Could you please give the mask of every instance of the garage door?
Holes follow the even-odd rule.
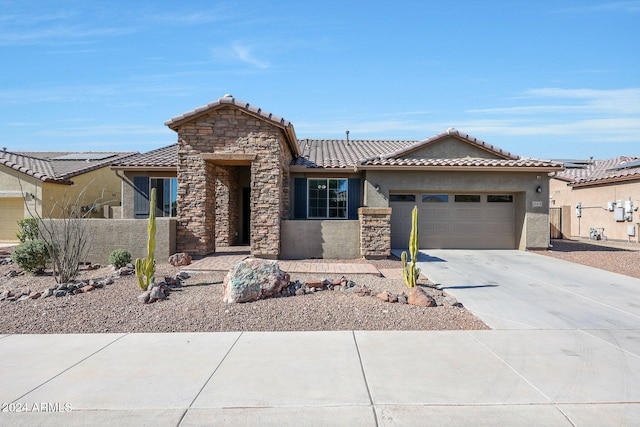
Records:
[[[23,219],[24,213],[24,203],[22,198],[0,198],[0,241],[17,241],[16,233],[20,230],[17,223],[20,219]]]
[[[515,197],[511,194],[483,194],[458,192],[460,193],[398,193],[390,195],[392,248],[407,248],[411,225],[411,212],[414,205],[418,206],[419,242],[420,248],[466,248],[511,249],[515,248]]]

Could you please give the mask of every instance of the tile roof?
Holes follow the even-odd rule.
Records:
[[[634,156],[618,156],[618,157],[602,160],[593,160],[587,163],[577,164],[573,165],[579,167],[568,167],[563,171],[557,173],[554,178],[569,182],[571,186],[588,185],[636,179],[640,179],[640,157]]]
[[[113,169],[128,168],[177,168],[178,152],[178,143],[163,147],[144,153],[125,158],[112,166]]]
[[[418,141],[411,145],[381,156],[387,158],[393,158],[400,157],[411,152],[424,147],[430,144],[450,136],[460,139],[472,145],[492,153],[498,156],[516,160],[520,157],[509,152],[454,128],[449,128],[447,130],[420,141]]]
[[[435,167],[462,167],[485,168],[522,168],[526,167],[561,168],[563,164],[550,160],[545,160],[529,158],[513,159],[493,159],[464,157],[466,158],[442,159],[433,159],[429,158],[423,159],[378,159],[365,162],[364,165],[377,166],[412,166]]]
[[[217,100],[211,102],[173,117],[165,122],[164,124],[169,127],[188,118],[201,114],[209,110],[226,104],[230,105],[234,105],[238,107],[284,127],[288,127],[292,124],[283,118],[248,103],[235,98],[231,95],[227,94]]]
[[[382,153],[386,153],[406,147],[417,141],[387,140],[342,140],[305,139],[298,141],[300,149],[301,156],[295,159],[292,164],[312,168],[341,168],[352,167],[360,164],[367,159],[373,158],[378,156]]]
[[[394,167],[398,166],[431,167],[502,168],[523,168],[528,167],[562,169],[562,162],[520,157],[455,129],[451,128],[424,140],[336,140],[306,139],[298,140],[301,156],[293,160],[292,165],[310,168],[347,168],[361,166],[385,166]],[[445,159],[423,158],[419,159],[411,158],[404,158],[403,156],[449,136],[455,137],[494,154],[499,158],[463,158]]]
[[[119,160],[135,154],[137,152],[12,152],[4,150],[0,152],[0,164],[7,167],[20,172],[44,182],[53,182],[71,184],[71,178],[93,170],[108,166]]]

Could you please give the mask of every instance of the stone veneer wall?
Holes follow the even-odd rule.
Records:
[[[253,255],[268,258],[277,258],[280,252],[280,220],[288,217],[288,170],[292,155],[286,144],[285,134],[280,128],[266,121],[254,117],[232,106],[227,106],[186,122],[178,127],[178,205],[177,250],[202,255],[215,251],[215,198],[216,166],[202,160],[200,153],[257,154],[251,165],[251,251]]]
[[[240,207],[239,198],[238,173],[237,167],[229,166],[216,166],[216,216],[215,231],[216,237],[215,242],[216,246],[230,246],[237,243],[237,234],[239,230],[239,211]]]
[[[358,212],[360,223],[360,250],[363,257],[372,259],[379,258],[385,258],[391,255],[391,208],[382,208],[360,207]]]

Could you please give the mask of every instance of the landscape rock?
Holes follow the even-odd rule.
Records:
[[[434,307],[437,305],[435,300],[424,291],[421,287],[415,286],[410,291],[407,300],[408,300],[408,304],[413,305],[425,307]]]
[[[34,299],[40,298],[42,294],[40,293],[42,292],[33,291],[29,294],[29,298]]]
[[[176,253],[172,255],[169,258],[168,262],[173,266],[183,266],[191,264],[192,260],[192,256],[187,253]]]
[[[56,296],[54,297],[63,297],[67,295],[67,290],[56,290],[54,295]]]
[[[236,303],[252,301],[268,297],[278,293],[289,284],[289,276],[286,272],[281,271],[277,262],[261,259],[251,258],[242,261],[232,268],[226,276],[224,280],[223,288],[223,301],[227,303]]]
[[[52,288],[48,288],[50,289],[45,290],[43,294],[42,293],[42,298],[47,298],[53,295],[54,291],[54,289]]]
[[[84,286],[79,289],[82,293],[86,293],[91,291],[95,289],[95,286],[89,284]]]
[[[371,289],[366,286],[355,286],[353,289],[354,294],[362,297],[371,295]]]
[[[137,297],[139,301],[140,301],[145,304],[150,302],[150,291],[145,291]]]
[[[390,295],[388,291],[384,291],[380,293],[375,297],[381,301],[386,302],[390,301],[389,300]]]

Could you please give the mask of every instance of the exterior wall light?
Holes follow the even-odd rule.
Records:
[[[537,186],[536,191],[538,193],[542,193],[543,190],[541,186]]]

